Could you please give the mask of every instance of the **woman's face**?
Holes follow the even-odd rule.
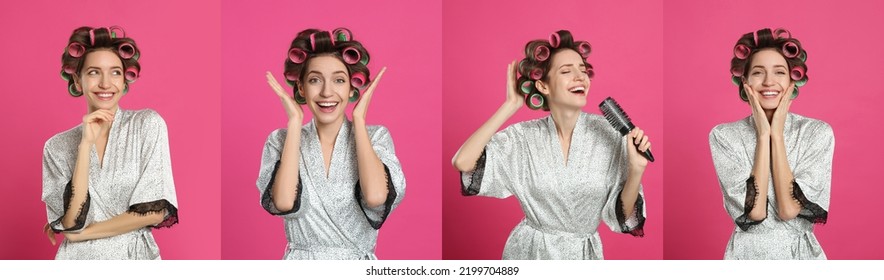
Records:
[[[109,50],[97,50],[87,54],[84,60],[84,64],[75,81],[76,88],[85,95],[90,112],[99,109],[116,110],[126,85],[124,75],[123,64],[119,57],[113,52]]]
[[[777,108],[781,98],[785,96],[786,90],[792,82],[787,62],[780,53],[773,49],[765,49],[759,51],[752,56],[752,61],[746,76],[745,81],[754,91],[760,95],[760,103],[762,108],[766,110],[774,110]]]
[[[343,119],[351,92],[350,78],[346,66],[338,58],[331,56],[318,56],[309,60],[304,79],[304,83],[300,84],[300,91],[306,99],[306,103],[313,114],[316,121],[322,124],[332,124]]]
[[[538,83],[538,90],[546,96],[550,106],[562,109],[574,109],[579,110],[586,105],[586,97],[591,83],[586,73],[586,66],[581,56],[574,50],[566,49],[558,52],[553,55],[551,59],[547,82]]]

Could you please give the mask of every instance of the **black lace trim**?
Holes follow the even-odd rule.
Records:
[[[813,223],[825,224],[827,221],[828,212],[821,207],[819,205],[808,200],[801,189],[799,185],[793,179],[792,184],[792,198],[799,202],[801,209],[797,216],[807,220]]]
[[[295,200],[292,209],[288,211],[281,211],[277,209],[273,203],[272,192],[273,185],[275,178],[277,172],[281,161],[278,159],[271,174],[270,180],[267,187],[262,195],[261,200],[262,207],[269,213],[273,215],[284,215],[291,214],[297,212],[300,208],[301,204],[302,184],[302,179],[299,174],[298,184],[296,185],[297,190]]]
[[[752,226],[759,224],[763,221],[766,217],[758,221],[754,221],[749,218],[749,213],[754,209],[758,191],[758,185],[756,184],[754,176],[750,176],[746,181],[746,196],[744,206],[744,213],[740,216],[735,219],[735,223],[741,230],[746,231]],[[764,202],[767,202],[766,198]],[[767,206],[765,204],[765,209]]]
[[[53,226],[53,231],[57,233],[67,231],[74,231],[82,229],[85,225],[85,221],[89,210],[91,205],[91,197],[87,190],[85,201],[80,205],[78,215],[75,220],[75,225],[69,228],[62,230],[55,230]],[[73,190],[72,181],[69,181],[65,187],[63,194],[63,198],[64,212],[66,214],[69,210],[71,205],[71,201],[73,194]],[[63,228],[62,221],[65,215],[63,215],[56,220],[51,223],[54,225],[61,225],[61,228]]]
[[[485,166],[486,162],[486,150],[483,149],[483,151],[481,155],[477,161],[474,168],[469,185],[464,184],[462,177],[464,172],[461,172],[461,177],[459,180],[461,183],[462,189],[462,195],[467,196],[473,196],[478,194],[480,190],[479,188],[481,184],[484,173]]]
[[[178,211],[176,207],[164,199],[155,201],[135,204],[130,206],[126,212],[141,215],[160,213],[165,210],[166,215],[164,220],[156,225],[152,226],[154,228],[168,228],[179,222]]]
[[[388,190],[386,199],[384,203],[384,208],[383,213],[379,221],[375,221],[368,217],[365,207],[362,202],[363,197],[361,193],[361,183],[357,180],[355,187],[355,198],[371,227],[377,230],[382,226],[392,209],[392,205],[395,201],[398,195],[395,190],[392,181],[390,177],[390,172],[387,166],[384,164],[385,177],[387,184],[387,190]]]
[[[626,225],[627,217],[625,216],[622,198],[619,197],[622,195],[622,189],[621,192],[618,196],[615,207],[615,212],[617,220],[623,233],[628,233],[633,236],[640,237],[644,237],[643,227],[646,219],[643,214],[644,213],[643,204],[643,198],[641,194],[638,195],[634,206],[634,215],[636,216],[637,222],[636,227],[630,228]]]

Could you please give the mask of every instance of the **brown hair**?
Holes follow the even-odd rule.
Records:
[[[742,87],[742,80],[747,74],[753,58],[754,54],[763,49],[771,49],[775,50],[783,56],[787,62],[791,80],[795,82],[795,88],[793,94],[793,98],[798,95],[798,87],[805,85],[808,79],[807,74],[807,67],[805,63],[807,56],[806,50],[802,47],[800,42],[796,39],[791,37],[791,33],[787,30],[782,28],[772,31],[768,27],[757,31],[744,34],[738,41],[734,48],[734,56],[731,61],[731,68],[732,80],[739,88],[739,96],[744,101],[748,101],[748,98]]]
[[[294,99],[301,104],[307,103],[304,97],[298,94],[298,86],[306,73],[305,69],[312,58],[325,55],[337,58],[346,66],[351,83],[353,94],[349,101],[358,100],[361,89],[365,88],[370,82],[370,73],[367,67],[369,60],[369,54],[360,42],[353,40],[352,33],[347,28],[339,28],[332,31],[327,31],[315,29],[308,29],[300,32],[292,42],[288,53],[288,57],[284,62],[286,80],[293,88]]]
[[[138,60],[140,57],[140,51],[134,40],[125,36],[123,29],[117,26],[96,28],[85,26],[74,30],[69,40],[62,57],[62,62],[61,77],[68,82],[68,90],[71,95],[76,97],[84,94],[76,89],[74,78],[79,75],[86,57],[88,54],[97,50],[109,50],[116,54],[121,60],[125,73],[126,87],[123,92],[128,91],[129,84],[135,81],[138,77],[141,69]]]
[[[574,41],[571,34],[568,30],[560,30],[551,34],[549,40],[534,40],[527,43],[525,47],[525,58],[520,61],[518,67],[519,78],[517,86],[520,92],[525,98],[525,102],[526,106],[534,110],[541,109],[545,111],[550,111],[549,107],[545,97],[536,89],[535,84],[538,80],[547,81],[551,65],[552,56],[561,51],[568,49],[573,50],[580,54],[586,67],[586,72],[589,78],[594,77],[594,71],[592,66],[586,60],[591,51],[591,45],[585,41]],[[541,104],[533,104],[532,99],[537,99]]]

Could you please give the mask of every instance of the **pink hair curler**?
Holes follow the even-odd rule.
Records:
[[[739,59],[743,60],[747,58],[751,52],[751,48],[747,46],[744,44],[739,44],[734,47],[734,55]]]
[[[558,47],[560,43],[560,36],[557,32],[554,32],[550,35],[549,40],[549,44],[550,44],[552,48],[558,48]]]
[[[534,48],[533,53],[533,58],[538,61],[542,62],[548,59],[550,55],[550,51],[549,48],[543,45],[539,45]]]
[[[365,75],[361,72],[357,72],[352,75],[351,76],[351,84],[352,86],[360,89],[365,87],[366,83],[366,79]]]
[[[118,52],[121,58],[125,59],[129,59],[133,57],[135,55],[136,51],[135,47],[132,44],[128,43],[123,43],[118,46]]]
[[[345,63],[350,64],[354,64],[358,63],[361,59],[361,55],[358,49],[357,49],[353,47],[348,47],[343,50],[342,50],[341,54]]]
[[[793,58],[797,57],[800,53],[800,49],[798,45],[794,42],[790,41],[786,41],[782,46],[781,49],[784,56],[788,58]]]
[[[535,68],[530,71],[529,78],[533,80],[539,80],[542,78],[543,74],[542,69],[538,68]]]
[[[139,71],[136,67],[132,66],[131,66],[126,69],[126,70],[124,75],[126,80],[130,83],[135,82],[135,81],[139,76]]]
[[[73,42],[68,45],[67,49],[67,53],[71,56],[75,58],[79,58],[80,57],[84,54],[86,50],[84,46],[81,44],[77,42]]]
[[[800,66],[796,66],[791,69],[790,73],[791,79],[797,81],[801,80],[806,77],[805,76],[805,71],[804,67]]]
[[[791,38],[791,34],[788,30],[781,28],[777,28],[779,29],[774,30],[773,35],[774,39],[789,39]]]
[[[66,73],[70,75],[72,75],[76,72],[76,68],[72,65],[64,65],[63,68],[64,73]]]
[[[93,46],[95,45],[95,41],[94,30],[96,29],[92,28],[94,29],[90,29],[89,33],[90,41],[90,45]]]
[[[298,73],[288,71],[284,73],[284,74],[287,81],[298,81],[300,77],[299,77]]]
[[[583,58],[587,58],[591,52],[591,45],[587,42],[583,41],[578,44],[577,49],[579,53]]]
[[[753,35],[755,46],[758,46],[759,45],[758,38],[758,31],[754,31],[753,34]]]
[[[110,34],[111,38],[124,38],[126,37],[125,32],[121,27],[117,26],[112,26],[108,28],[107,28]]]
[[[590,78],[590,79],[594,77],[594,69],[590,67],[589,67],[585,70],[585,74],[586,73],[588,78]]]
[[[738,77],[742,77],[744,68],[741,66],[736,66],[730,69],[733,76]]]
[[[309,40],[311,45],[311,50],[315,52],[316,51],[315,40],[315,35],[319,32],[314,32],[309,36]]]
[[[298,64],[303,63],[306,59],[308,55],[305,51],[299,48],[295,47],[290,49],[288,55],[289,60],[296,64]]]
[[[332,32],[336,41],[342,42],[344,41],[348,41],[352,40],[352,34],[350,30],[346,28],[337,28]]]

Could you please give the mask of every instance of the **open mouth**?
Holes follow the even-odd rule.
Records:
[[[780,91],[772,90],[763,90],[759,92],[762,96],[762,97],[769,98],[775,97],[778,96],[779,92]]]
[[[576,94],[586,94],[586,88],[583,86],[576,86],[569,89],[570,92]]]
[[[115,94],[116,93],[110,92],[96,92],[94,93],[98,100],[104,101],[108,101],[112,100]]]
[[[316,102],[317,106],[318,106],[320,111],[326,113],[330,113],[334,111],[335,111],[336,107],[338,106],[339,102],[325,101],[321,102]]]

